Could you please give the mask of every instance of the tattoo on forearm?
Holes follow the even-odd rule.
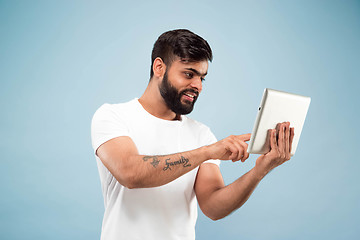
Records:
[[[163,169],[163,171],[165,171],[169,169],[170,170],[171,170],[170,166],[173,166],[183,164],[183,167],[188,167],[192,165],[190,164],[188,159],[182,156],[181,157],[180,159],[176,161],[171,162],[167,161],[171,159],[170,158],[166,159],[165,162],[166,166]]]
[[[165,159],[165,165],[166,165],[163,169],[163,171],[170,170],[171,170],[171,166],[180,165],[182,164],[184,168],[185,167],[190,167],[191,165],[189,162],[189,160],[183,156],[181,156],[179,160],[170,162],[171,159],[169,158]],[[155,168],[159,165],[160,161],[158,157],[162,157],[165,155],[156,155],[152,156],[145,156],[143,157],[143,161],[146,162],[150,159],[151,160],[150,164]]]
[[[146,156],[144,157],[143,158],[144,161],[149,161],[147,160],[152,159],[152,162],[150,162],[151,166],[152,164],[155,169],[159,164],[160,160],[159,161],[158,156]]]

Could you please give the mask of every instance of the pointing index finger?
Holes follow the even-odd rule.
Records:
[[[248,134],[238,135],[238,138],[241,140],[245,141],[249,141],[251,137],[251,135],[249,132]]]

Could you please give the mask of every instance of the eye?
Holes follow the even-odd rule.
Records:
[[[205,78],[201,78],[201,82],[204,82],[205,80]]]
[[[186,78],[190,79],[193,78],[193,73],[189,72],[185,72],[184,75],[185,73]]]

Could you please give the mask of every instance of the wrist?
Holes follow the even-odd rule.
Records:
[[[261,180],[266,176],[268,172],[260,167],[256,165],[255,166],[253,169],[250,170],[253,172],[254,177],[258,179],[259,181]]]
[[[210,151],[209,146],[205,145],[206,146],[201,147],[198,149],[200,153],[200,157],[201,155],[200,159],[202,159],[202,162],[212,159],[210,155],[211,155],[209,149]]]

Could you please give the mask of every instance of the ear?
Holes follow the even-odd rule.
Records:
[[[162,78],[164,75],[166,70],[166,66],[162,59],[159,57],[158,57],[154,60],[153,64],[153,68],[154,76],[158,78]]]

